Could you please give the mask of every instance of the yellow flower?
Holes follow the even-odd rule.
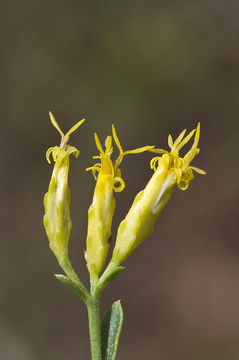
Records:
[[[174,186],[176,183],[181,190],[186,190],[194,176],[193,171],[197,172],[201,174],[206,174],[203,170],[190,166],[191,161],[199,151],[198,145],[200,133],[200,124],[192,131],[184,138],[186,130],[183,131],[173,143],[171,135],[169,135],[168,141],[171,152],[165,150],[157,149],[152,149],[151,151],[162,155],[156,157],[151,160],[151,167],[155,172],[146,186],[145,189],[138,193],[127,215],[120,225],[118,230],[116,242],[111,263],[117,265],[123,262],[146,237],[152,232],[154,223],[171,196],[173,191]],[[189,141],[195,133],[194,142],[191,148],[184,157],[179,157],[179,152],[184,145]]]
[[[186,190],[189,186],[191,181],[194,177],[193,171],[194,171],[200,174],[206,174],[204,170],[191,166],[189,165],[193,159],[199,152],[198,144],[200,135],[200,123],[198,123],[197,129],[192,130],[184,139],[186,129],[183,130],[178,137],[173,143],[172,135],[169,135],[168,140],[168,144],[171,150],[171,153],[165,150],[157,149],[151,149],[152,152],[164,154],[162,157],[156,157],[151,160],[151,168],[156,171],[158,167],[162,166],[166,166],[168,172],[174,173],[174,179],[181,190]],[[194,142],[191,148],[188,152],[183,158],[179,156],[179,152],[186,143],[188,143],[194,134],[195,134]]]
[[[53,125],[59,132],[61,136],[61,142],[59,147],[57,146],[49,148],[46,154],[47,161],[50,163],[50,157],[51,153],[55,163],[48,191],[45,195],[44,200],[45,213],[43,221],[46,232],[49,240],[49,244],[51,249],[57,258],[59,262],[63,261],[68,255],[68,243],[71,231],[70,208],[70,191],[68,185],[69,159],[69,155],[72,154],[78,158],[80,151],[74,147],[67,144],[70,134],[76,130],[86,119],[81,120],[68,131],[65,135],[54,118],[50,111],[50,118]]]
[[[100,162],[91,167],[87,168],[86,171],[91,170],[96,180],[96,184],[93,197],[93,200],[88,212],[87,250],[85,255],[89,272],[93,277],[98,276],[104,267],[110,244],[112,220],[115,208],[115,199],[112,192],[119,192],[123,190],[125,186],[119,167],[125,155],[130,154],[140,153],[147,150],[150,150],[154,147],[150,146],[143,147],[133,150],[123,151],[115,130],[114,126],[112,126],[112,132],[113,138],[119,150],[119,157],[114,161],[111,160],[111,156],[113,152],[112,140],[112,136],[108,136],[105,141],[105,151],[104,151],[97,134],[95,132],[95,143],[101,155],[92,157],[100,160]]]

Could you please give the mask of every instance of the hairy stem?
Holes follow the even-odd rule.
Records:
[[[90,336],[91,352],[92,360],[102,360],[101,341],[101,334],[100,313],[100,294],[98,294],[97,289],[97,283],[92,283],[91,292],[91,299],[87,302],[87,306],[89,323],[89,332]]]
[[[91,349],[91,352],[92,360],[100,360],[102,359],[101,348],[101,343],[100,324],[99,303],[99,299],[93,299],[88,303],[87,310],[88,308],[89,328]]]

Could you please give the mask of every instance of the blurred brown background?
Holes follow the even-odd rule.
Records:
[[[71,144],[81,148],[80,158],[71,162],[70,183],[72,194],[72,216],[73,228],[70,243],[70,258],[84,282],[89,283],[83,256],[87,223],[87,211],[92,198],[95,179],[83,169],[95,162],[91,157],[97,153],[93,138],[95,130],[102,140],[111,130],[111,123],[115,124],[123,146],[127,149],[149,144],[167,148],[167,137],[170,132],[174,137],[186,126],[190,131],[201,120],[202,130],[200,144],[201,152],[193,164],[208,171],[207,177],[197,176],[186,193],[176,189],[172,199],[158,220],[153,234],[143,243],[126,263],[126,269],[105,291],[102,301],[102,313],[116,300],[121,297],[125,318],[117,359],[202,360],[239,360],[239,276],[238,195],[239,71],[238,19],[239,3],[235,1],[192,0],[170,1],[158,0],[84,1],[42,0],[2,1],[0,5],[1,27],[1,109],[1,232],[0,255],[1,284],[0,289],[0,358],[6,360],[61,360],[90,359],[87,318],[84,305],[52,276],[60,270],[48,247],[48,243],[42,224],[43,209],[42,200],[47,188],[52,168],[45,160],[45,151],[60,140],[48,117],[48,110],[52,111],[63,129],[67,130],[78,120],[85,116],[88,120],[71,138]],[[149,168],[150,153],[125,159],[122,169],[127,188],[117,196],[117,208],[113,226],[115,235],[117,226],[126,213],[136,193],[144,187],[152,173]]]

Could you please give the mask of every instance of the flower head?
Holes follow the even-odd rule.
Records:
[[[77,159],[78,155],[79,157],[80,151],[74,147],[67,144],[69,137],[85,120],[85,119],[80,120],[80,121],[71,128],[65,135],[56,121],[52,113],[50,112],[49,111],[50,119],[53,125],[61,135],[61,141],[60,146],[57,146],[51,147],[47,150],[46,154],[46,158],[49,164],[51,163],[50,158],[51,153],[53,158],[53,159],[56,163],[57,159],[59,161],[63,161],[65,157],[70,156],[68,155],[73,154]]]
[[[191,161],[199,151],[198,145],[200,132],[200,123],[197,128],[191,132],[184,138],[186,131],[185,129],[174,142],[170,134],[168,140],[171,151],[170,152],[160,149],[151,149],[151,151],[162,155],[156,157],[151,160],[151,168],[155,171],[145,188],[137,194],[129,211],[125,218],[121,223],[118,230],[116,242],[111,263],[118,265],[123,262],[146,237],[152,232],[154,223],[166,204],[172,196],[173,190],[175,183],[181,190],[186,190],[194,176],[193,171],[197,172],[201,174],[206,174],[203,170],[190,166]],[[191,148],[184,157],[179,157],[179,152],[184,145],[191,139],[195,133],[194,142]]]
[[[46,232],[49,240],[49,244],[51,249],[60,263],[67,256],[68,250],[68,243],[71,231],[70,208],[70,191],[68,185],[69,159],[69,155],[72,154],[78,157],[80,152],[74,147],[67,144],[70,134],[74,131],[85,121],[84,119],[80,121],[74,126],[64,135],[61,129],[52,114],[50,112],[50,118],[53,125],[61,135],[61,141],[60,146],[57,146],[49,148],[46,154],[47,161],[50,163],[50,155],[52,155],[55,164],[50,182],[48,191],[45,195],[44,200],[45,213],[43,221]]]
[[[130,154],[140,153],[144,151],[151,150],[154,146],[147,146],[135,149],[136,150],[123,151],[122,147],[117,136],[114,126],[112,126],[112,132],[113,138],[119,150],[119,154],[116,160],[112,161],[111,156],[113,152],[112,140],[112,136],[107,136],[105,143],[105,149],[104,151],[98,136],[95,132],[95,142],[100,154],[92,158],[101,160],[93,166],[86,169],[87,171],[91,170],[96,181],[95,192],[94,190],[93,200],[88,212],[87,252],[86,250],[87,267],[92,276],[98,276],[104,267],[110,244],[112,220],[115,208],[115,199],[112,192],[119,192],[123,190],[125,186],[124,181],[121,176],[121,171],[119,167],[125,155]]]
[[[182,190],[186,190],[189,186],[191,181],[194,177],[193,171],[194,171],[200,174],[207,174],[204,170],[191,166],[190,167],[190,163],[199,152],[198,144],[199,140],[200,132],[200,123],[198,123],[197,128],[193,130],[185,137],[186,129],[183,130],[178,137],[174,142],[170,134],[168,138],[168,143],[171,150],[170,152],[165,150],[157,149],[152,149],[151,151],[156,153],[163,154],[161,157],[156,157],[152,159],[150,164],[151,168],[157,171],[157,169],[166,165],[168,173],[174,173],[174,180],[178,186]],[[183,146],[187,144],[195,133],[194,142],[191,148],[184,157],[179,157],[179,152]]]
[[[152,150],[155,146],[146,146],[138,148],[131,150],[123,151],[122,147],[118,138],[114,125],[112,125],[112,132],[113,138],[119,150],[119,154],[116,160],[114,161],[111,160],[111,156],[113,152],[112,140],[112,136],[107,136],[105,143],[105,151],[104,151],[98,136],[95,132],[95,142],[100,154],[96,156],[93,156],[93,159],[100,159],[100,162],[91,167],[89,167],[85,170],[87,171],[91,170],[94,177],[97,181],[97,171],[99,176],[110,176],[113,182],[113,190],[116,192],[120,192],[124,189],[125,185],[124,181],[121,176],[121,171],[119,167],[125,155],[130,154],[135,154],[144,152]]]

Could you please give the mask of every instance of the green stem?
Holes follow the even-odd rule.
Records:
[[[108,283],[112,281],[116,275],[124,269],[116,264],[110,263],[104,273],[100,279],[95,275],[91,274],[91,288],[90,297],[86,303],[88,311],[89,325],[90,340],[91,348],[92,360],[102,360],[101,339],[101,335],[100,312],[100,297],[103,290]]]
[[[90,336],[91,352],[92,360],[102,360],[101,343],[101,337],[100,316],[100,296],[97,292],[97,284],[96,286],[92,285],[91,294],[91,299],[87,302],[87,306],[89,323],[89,332]]]
[[[98,277],[91,278],[91,293],[89,293],[80,280],[74,270],[67,256],[65,256],[63,260],[58,262],[69,279],[73,282],[75,288],[71,286],[70,287],[68,283],[64,284],[71,288],[71,290],[81,297],[84,301],[87,307],[88,313],[89,323],[89,327],[91,350],[92,360],[102,360],[101,343],[101,334],[100,311],[100,296],[101,292],[98,288]],[[64,283],[64,279],[58,277],[60,281]]]

